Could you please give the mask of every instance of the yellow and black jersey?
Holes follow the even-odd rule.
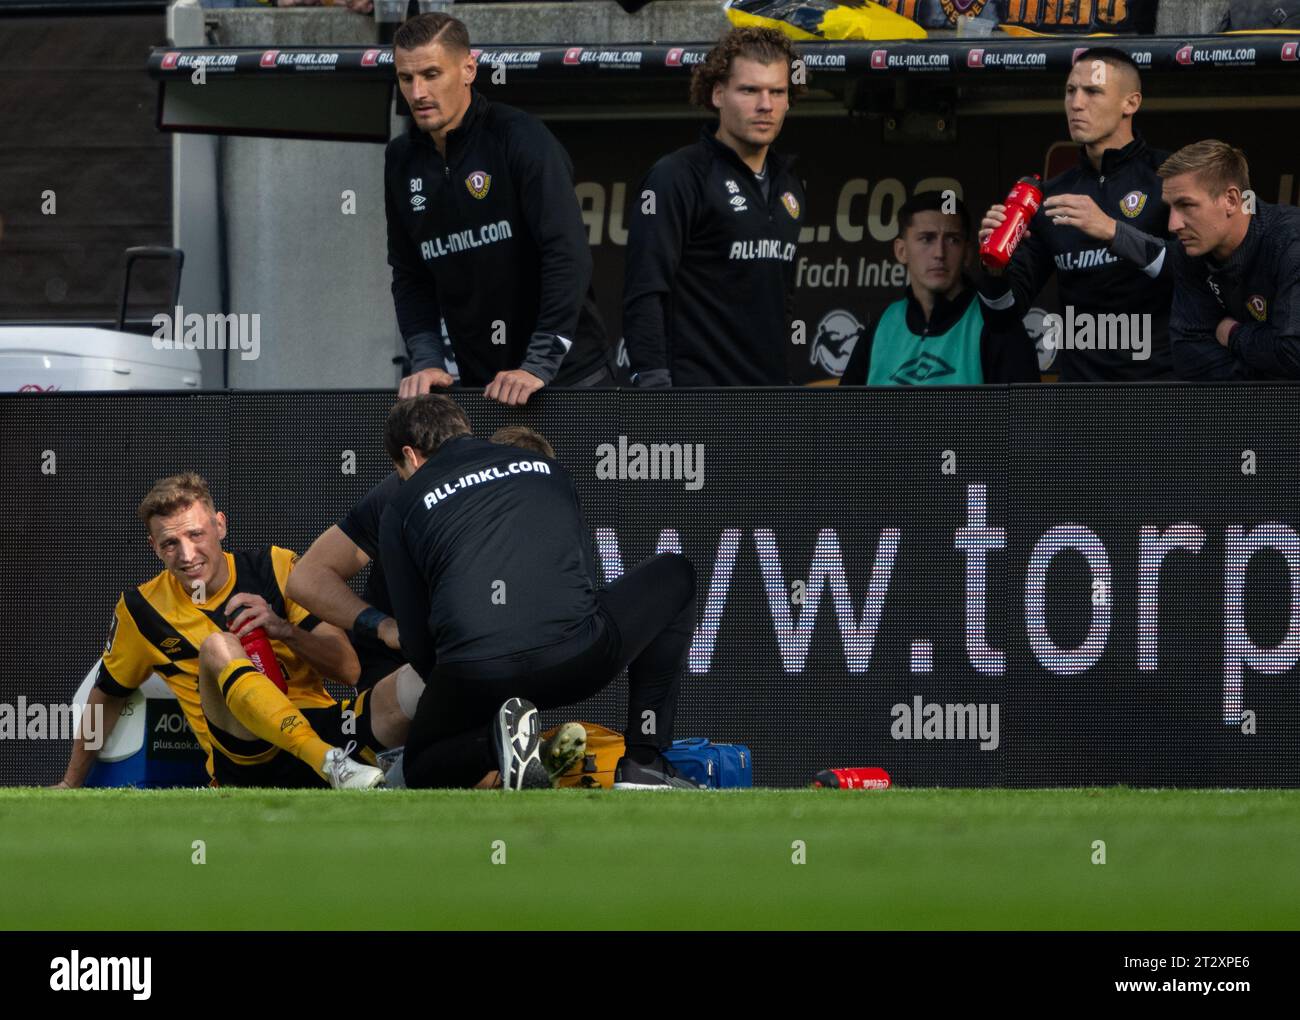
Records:
[[[176,695],[190,726],[211,761],[211,741],[198,694],[199,648],[210,634],[225,630],[225,605],[234,594],[245,592],[261,595],[276,614],[306,631],[322,622],[284,594],[286,582],[298,555],[284,548],[270,546],[256,551],[225,553],[229,574],[227,582],[204,602],[196,602],[167,569],[143,585],[124,591],[117,603],[96,686],[112,696],[125,697],[156,671]],[[288,697],[297,707],[322,707],[336,704],[323,688],[321,676],[288,646],[274,639],[271,643],[288,686]]]

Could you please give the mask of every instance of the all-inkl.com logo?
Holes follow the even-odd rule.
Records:
[[[1176,62],[1185,65],[1189,65],[1193,63],[1193,46],[1189,44],[1182,47],[1176,51],[1175,56]]]
[[[170,70],[176,68],[180,55],[178,51],[169,51],[164,56],[161,63],[162,70]]]
[[[260,68],[275,68],[280,51],[278,50],[267,50],[262,53],[260,60]]]
[[[575,65],[579,64],[582,51],[582,47],[569,47],[565,52],[563,59],[563,63],[567,65]]]
[[[672,67],[681,66],[684,48],[673,48],[668,51],[665,60],[665,65]]]
[[[888,51],[884,49],[872,50],[870,61],[870,65],[873,70],[878,69],[887,69],[888,65]]]
[[[369,49],[364,52],[361,61],[361,66],[366,67],[377,66],[379,55],[381,51],[377,49]]]
[[[1288,61],[1294,62],[1300,59],[1300,42],[1292,41],[1283,44],[1281,52],[1281,60]]]
[[[985,50],[981,48],[975,48],[968,51],[967,66],[971,68],[984,68],[984,60]]]

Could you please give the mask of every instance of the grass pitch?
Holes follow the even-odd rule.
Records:
[[[741,791],[719,793],[375,791],[59,791],[0,789],[0,929],[554,929],[584,928],[960,929],[1300,929],[1300,791],[979,790]],[[1106,864],[1092,864],[1095,840],[1105,841]],[[192,864],[198,839],[203,841],[207,863]],[[794,864],[795,840],[802,841],[807,863]]]

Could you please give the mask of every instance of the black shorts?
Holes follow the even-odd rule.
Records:
[[[292,788],[324,787],[329,784],[313,768],[291,754],[260,739],[244,740],[227,733],[209,721],[208,726],[213,746],[213,777],[217,786]],[[369,692],[363,692],[355,699],[347,699],[330,706],[301,708],[300,712],[324,742],[344,749],[350,741],[356,741],[358,748],[353,757],[374,765],[376,755],[384,750],[373,736],[369,711]]]

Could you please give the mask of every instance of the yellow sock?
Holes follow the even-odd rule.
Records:
[[[219,674],[217,682],[228,707],[239,722],[256,736],[290,753],[322,773],[326,754],[332,747],[322,740],[288,697],[268,678],[257,670],[248,658],[238,658],[231,661]]]

